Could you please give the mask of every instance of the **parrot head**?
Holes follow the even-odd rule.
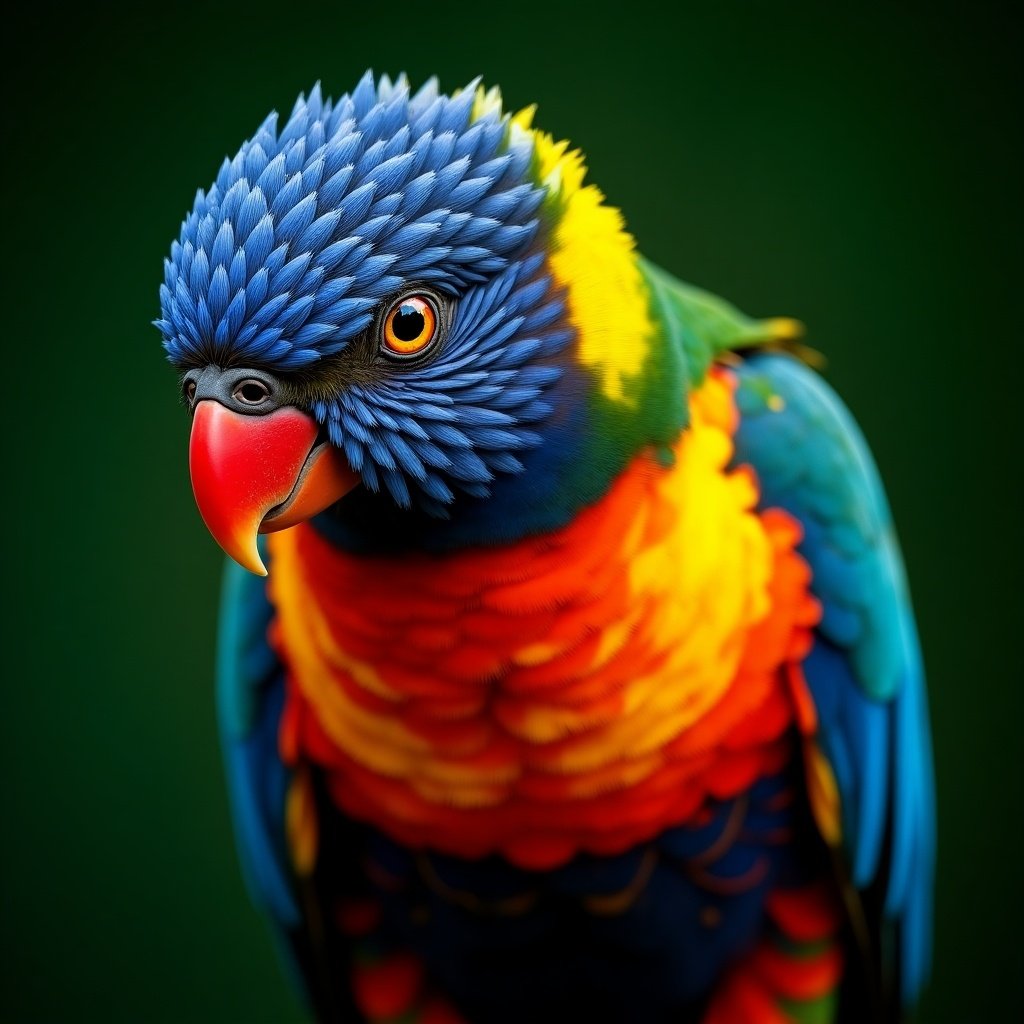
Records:
[[[368,75],[335,104],[316,89],[299,99],[285,125],[272,113],[196,199],[166,262],[158,326],[192,420],[189,461],[195,497],[206,525],[227,553],[253,572],[265,573],[256,537],[311,519],[370,544],[400,547],[428,537],[449,544],[513,538],[558,525],[597,495],[638,446],[666,442],[685,416],[682,388],[672,385],[653,349],[654,330],[632,240],[596,188],[583,185],[583,158],[531,127],[532,108],[512,117],[502,111],[500,94],[472,85],[447,97],[433,80],[412,95],[406,81]]]

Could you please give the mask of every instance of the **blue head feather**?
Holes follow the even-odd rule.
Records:
[[[411,98],[404,80],[375,82],[369,72],[352,94],[324,102],[317,85],[308,98],[300,96],[286,125],[279,132],[273,112],[231,160],[225,159],[215,182],[206,193],[201,189],[166,262],[159,326],[171,361],[182,366],[235,363],[260,365],[272,370],[296,370],[338,351],[371,322],[373,307],[412,278],[453,294],[504,269],[535,237],[543,191],[524,178],[533,154],[528,139],[510,140],[508,119],[494,109],[473,120],[475,82],[453,98],[441,95],[432,81]]]
[[[314,88],[308,98],[300,96],[283,130],[272,113],[233,159],[226,160],[209,191],[200,191],[165,264],[159,327],[170,359],[176,366],[251,365],[282,373],[304,370],[341,351],[372,324],[381,305],[411,282],[427,284],[456,300],[447,340],[438,356],[423,367],[399,367],[375,383],[355,383],[331,399],[319,399],[310,409],[373,492],[384,488],[396,503],[444,517],[457,492],[485,497],[496,474],[522,471],[521,453],[541,443],[537,427],[551,410],[541,395],[561,374],[559,354],[569,339],[562,301],[544,271],[538,215],[545,191],[528,177],[534,151],[528,135],[511,131],[508,117],[492,107],[474,118],[475,83],[451,97],[439,94],[433,80],[412,97],[403,76],[395,82],[367,74],[352,93],[333,103]]]
[[[519,473],[524,468],[515,453],[540,445],[542,437],[531,428],[553,411],[541,395],[562,373],[560,366],[547,360],[557,355],[571,336],[562,324],[563,304],[559,296],[549,296],[550,280],[542,271],[544,255],[536,253],[514,263],[488,283],[469,289],[455,310],[447,344],[438,359],[372,385],[354,384],[332,402],[318,403],[314,411],[319,421],[327,423],[331,441],[344,448],[351,464],[372,492],[383,484],[401,507],[412,504],[412,487],[420,507],[442,517],[455,497],[453,487],[476,497],[486,497],[496,472]]]

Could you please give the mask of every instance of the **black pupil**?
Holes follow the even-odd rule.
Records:
[[[266,395],[266,389],[261,385],[253,383],[246,383],[241,388],[241,396],[244,401],[255,404],[261,402]]]
[[[416,341],[424,331],[425,319],[421,310],[411,303],[403,303],[395,314],[392,323],[392,330],[396,338],[404,342]]]

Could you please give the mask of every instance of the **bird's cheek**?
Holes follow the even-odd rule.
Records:
[[[340,452],[327,442],[318,442],[318,427],[314,420],[296,408],[285,407],[263,415],[243,415],[213,400],[204,400],[196,406],[190,441],[189,459],[192,484],[199,511],[213,537],[232,558],[254,573],[267,575],[257,547],[257,534],[290,527],[323,510],[350,490],[359,481]]]

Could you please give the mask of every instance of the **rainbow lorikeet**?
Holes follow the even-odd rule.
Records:
[[[533,109],[505,115],[498,92],[472,85],[451,95],[369,74],[335,104],[314,88],[282,127],[272,114],[197,197],[166,262],[158,325],[192,417],[190,464],[197,505],[227,554],[217,673],[226,767],[244,873],[318,1019],[420,1022],[574,1020],[763,1022],[890,1019],[914,1003],[928,974],[934,842],[931,754],[921,659],[896,540],[879,478],[854,420],[803,358],[795,320],[755,320],[648,263],[585,172],[582,156],[532,126]]]

